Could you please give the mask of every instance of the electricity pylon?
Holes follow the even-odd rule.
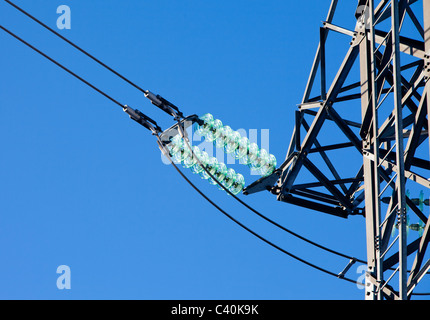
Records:
[[[266,190],[276,195],[278,200],[345,218],[351,215],[363,215],[366,222],[367,248],[366,299],[374,300],[387,299],[410,299],[416,287],[430,269],[430,260],[426,254],[430,237],[428,216],[422,206],[407,196],[406,187],[425,189],[428,196],[430,185],[429,137],[430,91],[430,0],[383,0],[377,3],[373,0],[359,0],[355,15],[356,25],[354,31],[335,25],[333,21],[338,1],[332,0],[327,18],[320,30],[320,41],[303,98],[295,115],[296,123],[285,161],[273,174],[257,181],[244,190],[245,195]],[[334,32],[344,35],[347,46],[347,53],[329,88],[327,86],[329,54],[328,35]],[[408,231],[418,229],[408,224],[408,219],[416,220],[421,228],[419,235]],[[319,156],[325,166],[316,165],[314,160]],[[319,91],[313,96],[319,76]],[[309,183],[303,183],[304,179],[310,179]]]

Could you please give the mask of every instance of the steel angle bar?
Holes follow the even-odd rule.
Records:
[[[350,201],[346,198],[344,194],[337,189],[335,185],[331,183],[329,179],[317,168],[317,166],[312,163],[309,159],[305,158],[304,161],[304,166],[320,181],[323,185],[339,202],[344,207],[349,210],[352,210],[352,205]]]
[[[319,149],[319,153],[323,159],[330,171],[337,180],[340,180],[341,178],[334,166],[325,152],[326,151],[320,150]],[[306,121],[306,120],[303,119],[303,125],[306,130],[309,131],[309,126]],[[316,138],[314,144],[316,148],[321,148],[321,146],[317,139]],[[342,188],[343,192],[347,193],[347,189],[344,184],[340,184],[341,188]]]
[[[302,188],[304,189],[295,189],[291,190],[291,194],[300,196],[300,197],[314,200],[335,206],[339,206],[339,202],[337,199],[330,195],[319,192],[312,190]]]
[[[321,58],[321,44],[319,44],[317,50],[312,67],[311,72],[309,76],[304,95],[302,100],[302,104],[308,102],[310,94],[312,90],[320,62]],[[336,9],[338,2],[338,0],[332,0],[326,20],[328,23],[332,22]],[[326,31],[326,36],[327,38],[328,31]]]
[[[415,274],[415,275],[408,284],[408,298],[409,300],[411,296],[413,292],[413,291],[418,284],[421,280],[427,273],[430,269],[430,258],[425,264],[421,270]]]
[[[306,208],[320,212],[330,214],[339,217],[343,218],[347,218],[348,214],[342,208],[329,206],[318,203],[304,199],[299,198],[295,197],[290,194],[286,195],[282,194],[278,197],[280,201],[288,203]]]
[[[430,239],[430,234],[429,230],[430,226],[430,222],[427,220],[425,223],[425,225],[422,236],[421,236],[418,248],[417,249],[417,254],[414,261],[408,281],[408,285],[410,285],[412,281],[412,280],[419,271],[421,267]]]

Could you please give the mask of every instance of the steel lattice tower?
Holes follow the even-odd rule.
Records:
[[[429,134],[430,94],[430,0],[383,0],[379,2],[372,0],[360,0],[355,15],[357,22],[354,31],[332,24],[338,1],[332,0],[327,18],[320,30],[320,41],[303,98],[296,113],[296,123],[285,161],[271,176],[260,179],[245,189],[245,195],[266,190],[276,195],[278,200],[345,218],[351,215],[364,215],[366,222],[368,271],[366,275],[366,299],[410,299],[416,286],[430,269],[430,259],[425,255],[430,238],[428,214],[424,213],[429,200],[413,198],[407,191],[406,187],[425,189],[427,196],[430,188]],[[349,49],[329,88],[327,88],[328,35],[332,32],[343,34],[349,43]],[[336,128],[345,141],[339,141],[324,134],[324,130],[327,126]],[[350,172],[340,172],[335,162],[340,160],[351,161]],[[341,115],[350,113],[352,108],[357,108],[360,104],[362,109],[357,119],[347,119]],[[304,171],[315,180],[308,183],[297,183]],[[325,162],[326,168],[317,167],[312,159],[318,156]],[[320,90],[312,97],[317,81]],[[406,236],[412,232],[419,237]]]

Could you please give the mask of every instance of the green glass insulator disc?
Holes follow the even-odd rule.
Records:
[[[223,163],[219,163],[218,168],[214,176],[218,181],[218,182],[222,184],[223,183],[228,171],[228,170],[227,166]],[[221,188],[223,187],[219,186],[220,189],[223,189]]]
[[[218,148],[223,149],[227,143],[228,140],[233,131],[230,126],[224,126],[219,130],[220,132],[220,133],[218,137],[217,137],[215,141],[217,149]]]
[[[245,180],[242,174],[238,173],[237,173],[233,183],[229,190],[232,194],[236,195],[242,191],[245,186]]]
[[[198,147],[194,146],[193,148],[192,146],[193,153],[190,152],[188,155],[189,156],[185,158],[183,162],[183,166],[186,168],[191,168],[195,165],[196,165],[198,157],[200,154],[200,150]]]
[[[211,128],[206,134],[205,136],[208,141],[211,142],[215,141],[221,134],[222,132],[223,125],[221,121],[217,119],[213,121]]]
[[[202,157],[201,162],[204,167],[207,168],[207,166],[211,158],[207,153],[208,152],[203,151],[202,153]],[[200,173],[201,178],[206,180],[210,178],[209,174],[203,169]]]
[[[234,169],[230,168],[227,172],[224,179],[223,184],[225,188],[229,189],[232,185],[234,182],[236,177],[236,173]]]
[[[249,139],[245,137],[241,137],[241,138],[239,141],[237,149],[233,152],[233,155],[235,159],[241,159],[247,155],[248,153],[249,148],[250,144]]]
[[[183,146],[173,157],[174,161],[178,163],[182,163],[185,159],[191,155],[191,152],[189,148],[185,145],[183,145]]]
[[[170,151],[170,156],[174,157],[176,154],[182,150],[184,146],[184,142],[180,135],[176,135],[170,139],[170,143],[168,145],[169,153]]]
[[[269,155],[265,149],[261,149],[259,153],[258,152],[258,157],[253,161],[251,163],[251,168],[255,170],[259,170],[265,165],[269,163]]]
[[[227,141],[224,148],[225,153],[230,154],[232,153],[238,148],[240,139],[241,139],[241,135],[237,131],[233,131],[229,136],[227,139]]]
[[[197,162],[191,169],[193,173],[198,174],[204,179],[208,179],[209,177],[204,170],[200,163],[205,166],[209,159],[209,158],[208,154],[204,151],[200,151],[200,155],[198,157],[200,162]]]
[[[242,164],[249,165],[249,166],[258,158],[259,152],[259,148],[257,144],[255,143],[250,143],[248,149],[248,153],[240,159],[240,161]]]
[[[205,122],[201,125],[197,125],[196,128],[196,133],[201,136],[206,137],[206,136],[210,131],[211,130],[214,123],[214,118],[212,114],[208,113],[199,118],[199,119]]]
[[[272,174],[276,168],[277,164],[277,162],[276,157],[272,154],[270,154],[268,163],[265,164],[260,170],[260,174],[264,177]]]
[[[216,173],[219,167],[219,163],[217,159],[213,157],[211,157],[208,162],[206,167],[210,174],[216,178]],[[209,176],[208,182],[214,185],[215,185],[218,183],[210,177]]]

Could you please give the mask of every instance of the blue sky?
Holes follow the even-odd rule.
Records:
[[[155,139],[142,127],[131,121],[121,109],[4,33],[0,33],[2,78],[0,88],[0,143],[2,150],[0,161],[0,250],[2,257],[0,268],[0,299],[363,299],[364,293],[356,285],[333,278],[298,262],[263,243],[228,220],[190,188],[171,167],[163,164]],[[270,150],[280,161],[284,158],[294,125],[294,112],[301,99],[319,39],[319,27],[326,16],[330,1],[237,0],[233,1],[67,0],[22,0],[17,3],[50,26],[56,28],[58,5],[70,5],[72,16],[71,29],[60,32],[144,88],[160,94],[180,107],[185,114],[203,114],[209,112],[235,129],[270,130]],[[0,22],[123,103],[139,109],[156,120],[164,129],[173,125],[172,119],[151,105],[144,96],[6,4],[0,1]],[[241,198],[271,218],[300,234],[334,249],[365,259],[365,226],[363,217],[352,217],[346,220],[278,202],[272,194],[263,193]],[[337,273],[345,267],[348,261],[318,250],[272,227],[238,204],[223,192],[185,171],[196,184],[233,216],[287,250]],[[339,23],[353,29],[354,3],[341,3],[336,18]],[[72,277],[70,290],[58,290],[56,268],[61,265],[70,266]],[[335,64],[340,63],[348,48],[349,39],[344,37],[332,55]],[[256,178],[236,163],[232,168],[243,173],[249,184]],[[353,267],[350,276],[355,279],[361,275]]]

